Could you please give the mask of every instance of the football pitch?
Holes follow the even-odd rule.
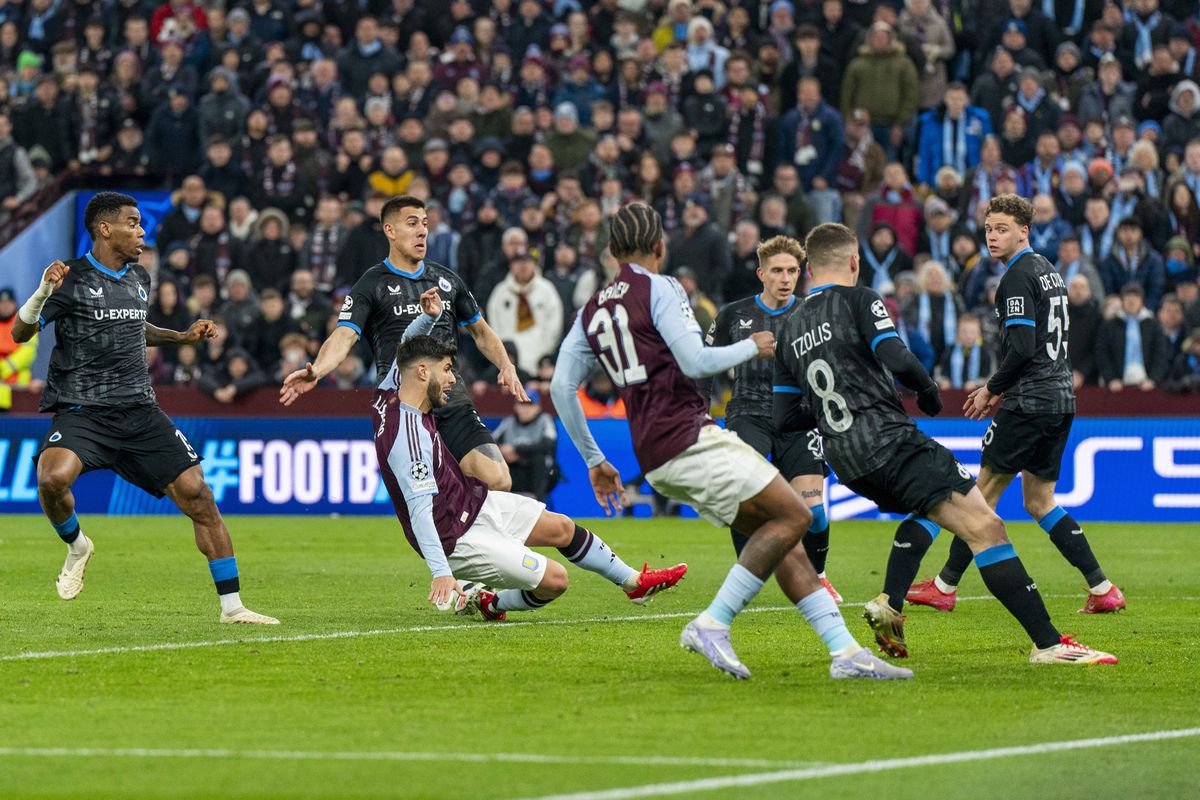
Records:
[[[1200,610],[1200,525],[1091,525],[1086,530],[1103,565],[1129,598],[1129,611],[1109,616],[1079,616],[1083,582],[1033,524],[1010,525],[1011,535],[1060,628],[1121,657],[1118,667],[1030,666],[1024,633],[969,571],[953,614],[910,608],[907,630],[914,681],[832,681],[822,644],[772,583],[734,625],[733,641],[754,679],[736,683],[678,646],[679,630],[710,599],[733,560],[727,534],[697,520],[595,520],[593,526],[629,564],[688,562],[692,571],[679,587],[640,609],[598,576],[570,567],[571,590],[548,608],[498,624],[454,617],[427,604],[429,574],[392,518],[230,517],[247,607],[281,618],[280,627],[219,626],[216,594],[183,517],[82,518],[98,549],[79,599],[61,602],[52,585],[65,550],[41,517],[7,515],[0,519],[0,798],[588,798],[1013,798],[1017,797],[1176,798],[1200,796],[1200,717],[1197,615]],[[871,640],[857,606],[879,592],[893,525],[873,522],[834,522],[828,575],[846,598],[843,613],[861,643]],[[947,553],[945,534],[933,547],[922,571],[933,574]]]

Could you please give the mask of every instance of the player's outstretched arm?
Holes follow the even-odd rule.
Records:
[[[145,333],[145,339],[147,346],[154,346],[195,344],[207,339],[214,338],[217,334],[216,325],[211,320],[201,319],[193,323],[187,331],[176,331],[157,327],[148,323],[144,323]]]
[[[288,407],[301,396],[309,391],[323,378],[335,369],[347,356],[360,337],[353,329],[345,326],[338,326],[323,344],[315,361],[306,365],[305,369],[295,371],[285,377],[280,392],[280,402]]]
[[[63,261],[57,260],[44,270],[41,283],[35,292],[19,310],[11,330],[12,337],[16,343],[24,343],[37,334],[42,311],[50,296],[61,287],[70,269]]]
[[[465,326],[482,354],[500,371],[496,383],[515,397],[525,402],[529,399],[519,379],[515,365],[509,359],[501,339],[481,316],[479,319]]]
[[[675,279],[667,276],[656,276],[651,287],[651,312],[653,323],[684,373],[694,379],[705,378],[725,371],[754,358],[771,358],[774,352],[774,335],[768,332],[760,332],[743,341],[723,347],[705,347],[700,327],[691,310],[686,294]]]

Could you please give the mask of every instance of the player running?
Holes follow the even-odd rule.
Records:
[[[773,362],[754,358],[735,367],[731,398],[726,407],[726,426],[763,456],[768,457],[803,500],[812,514],[812,522],[801,541],[822,585],[839,605],[843,600],[824,574],[829,544],[829,524],[823,500],[824,479],[829,474],[823,458],[819,433],[814,431],[780,434],[772,423],[772,394]],[[791,237],[777,236],[759,245],[757,275],[763,287],[759,294],[723,306],[705,338],[709,346],[723,347],[744,340],[757,331],[770,331],[777,339],[787,318],[798,305],[795,294],[805,256],[802,245]],[[748,538],[745,533],[730,529],[735,551],[740,555]],[[701,389],[711,388],[711,381],[701,382]]]
[[[55,262],[44,271],[40,287],[20,310],[11,333],[21,343],[54,322],[56,341],[39,410],[56,414],[36,458],[39,498],[47,517],[69,550],[55,586],[63,600],[73,600],[83,588],[85,571],[96,549],[91,539],[81,532],[71,488],[82,472],[107,468],[155,497],[168,496],[193,523],[197,547],[206,556],[219,597],[222,623],[278,624],[278,620],[246,609],[240,600],[238,572],[231,539],[199,466],[201,460],[183,435],[157,405],[148,374],[145,347],[194,343],[215,336],[216,328],[210,320],[195,321],[186,333],[162,329],[146,323],[150,277],[137,260],[143,248],[144,230],[135,198],[103,191],[88,201],[83,219],[94,245],[84,258]]]
[[[984,435],[978,486],[993,509],[1017,473],[1021,472],[1024,507],[1067,561],[1082,573],[1090,588],[1081,614],[1112,613],[1126,608],[1125,596],[1105,576],[1080,526],[1053,498],[1075,410],[1075,401],[1067,338],[1069,323],[1067,294],[1064,282],[1051,263],[1031,249],[1028,238],[1033,210],[1029,201],[1011,194],[994,197],[989,203],[984,225],[990,254],[1009,265],[996,293],[996,314],[1002,322],[1000,366],[986,385],[971,392],[963,408],[967,419],[983,420],[999,405],[1000,409]],[[957,587],[972,558],[964,542],[952,541],[948,560],[937,577],[913,585],[906,594],[909,602],[948,611],[954,609]]]
[[[806,246],[814,287],[786,324],[776,363],[775,420],[781,430],[806,430],[816,421],[823,438],[826,458],[844,485],[876,503],[883,512],[915,514],[902,522],[895,535],[882,594],[865,605],[865,615],[882,650],[895,657],[907,657],[902,608],[904,591],[909,587],[924,554],[943,525],[967,543],[987,587],[1024,628],[1033,641],[1031,663],[1117,664],[1115,656],[1088,648],[1059,633],[1051,622],[1041,597],[1007,537],[1004,524],[988,505],[969,473],[948,450],[918,430],[905,413],[892,377],[918,393],[918,406],[932,417],[942,409],[938,386],[902,342],[878,293],[859,285],[858,241],[852,231],[839,224],[822,224],[808,234]]]
[[[568,589],[567,569],[529,548],[554,546],[573,564],[601,575],[620,587],[633,602],[644,605],[655,593],[674,587],[687,573],[686,563],[659,570],[636,570],[626,565],[599,537],[564,516],[547,511],[543,503],[521,495],[489,489],[482,481],[464,474],[441,437],[432,412],[446,405],[457,379],[453,366],[454,346],[428,335],[412,335],[399,346],[389,372],[377,390],[373,407],[376,449],[383,479],[409,542],[425,560],[433,576],[429,600],[440,607],[453,603],[459,613],[479,612],[486,620],[504,620],[508,611],[533,611],[546,605]],[[470,588],[460,595],[459,580],[473,583]],[[433,328],[435,317],[426,315],[425,331]],[[423,332],[419,319],[407,334]]]
[[[379,216],[389,243],[389,257],[369,269],[354,286],[341,307],[337,326],[322,346],[315,361],[285,377],[279,399],[287,407],[342,363],[361,336],[368,336],[376,361],[378,381],[387,377],[392,358],[406,328],[421,314],[420,295],[434,288],[441,294],[446,311],[431,334],[443,342],[456,344],[460,328],[468,331],[484,356],[499,369],[498,384],[523,401],[528,399],[501,340],[484,320],[475,299],[455,271],[425,259],[428,220],[423,200],[409,196],[396,196],[386,202]],[[507,490],[512,486],[508,467],[488,428],[481,422],[458,372],[450,402],[436,409],[437,424],[449,450],[465,472],[485,482],[492,489]]]
[[[812,514],[775,468],[734,433],[716,427],[694,379],[714,375],[754,358],[772,358],[775,336],[764,330],[728,347],[706,348],[686,296],[676,280],[658,274],[665,257],[661,217],[646,204],[636,203],[620,208],[610,221],[610,251],[622,264],[617,275],[580,310],[561,348],[551,388],[555,406],[575,446],[585,460],[596,497],[607,513],[623,508],[623,489],[618,472],[605,458],[588,430],[576,392],[600,360],[627,407],[635,454],[652,487],[665,496],[691,504],[710,522],[748,532],[750,537],[709,608],[683,628],[680,645],[704,656],[713,666],[739,679],[750,678],[750,671],[736,656],[729,639],[732,620],[758,593],[773,570],[782,589],[824,641],[832,657],[830,673],[833,678],[911,678],[912,672],[883,662],[854,641],[831,595],[822,587],[802,548],[796,547],[812,521]]]

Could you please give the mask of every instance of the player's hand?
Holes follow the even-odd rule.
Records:
[[[457,580],[451,576],[444,576],[442,577],[434,578],[431,583],[431,589],[428,600],[436,606],[444,606],[449,604],[453,599],[458,587]]]
[[[751,334],[750,338],[754,341],[758,348],[758,353],[756,357],[760,359],[768,359],[774,357],[775,345],[776,342],[774,334],[769,331],[762,331]]]
[[[430,317],[437,318],[441,315],[443,308],[442,300],[439,291],[438,287],[433,287],[420,295],[420,304],[423,312]]]
[[[201,341],[216,337],[217,333],[217,329],[215,324],[212,320],[202,319],[193,323],[186,332],[182,333],[181,343],[188,344],[195,344]]]
[[[918,394],[917,399],[917,404],[919,409],[928,416],[933,417],[937,416],[943,408],[943,404],[940,395],[940,388],[935,384],[928,389]]]
[[[66,275],[70,272],[70,267],[60,260],[56,260],[43,272],[42,281],[43,285],[48,284],[53,284],[52,291],[56,291],[61,287]]]
[[[312,362],[308,362],[304,370],[296,370],[285,377],[280,392],[280,402],[285,406],[289,406],[303,394],[308,392],[315,386],[318,379],[313,369]]]
[[[971,420],[981,420],[989,416],[996,405],[1000,402],[1002,395],[993,395],[985,385],[971,392],[963,405],[964,416]]]
[[[624,491],[619,472],[607,460],[589,470],[589,476],[597,501],[604,509],[607,517],[624,510],[625,503]]]
[[[516,368],[511,362],[500,368],[497,380],[498,385],[509,393],[523,402],[529,402],[528,396],[518,376]]]

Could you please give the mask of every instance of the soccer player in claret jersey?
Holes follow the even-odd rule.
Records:
[[[968,472],[948,450],[918,430],[905,413],[892,377],[918,393],[918,407],[931,416],[942,410],[938,387],[899,337],[879,294],[859,285],[858,242],[853,232],[839,224],[822,224],[809,233],[805,244],[814,286],[799,309],[787,321],[776,362],[775,421],[781,430],[807,430],[816,422],[823,438],[825,456],[843,484],[890,513],[910,513],[897,529],[881,595],[866,604],[864,614],[882,650],[895,657],[907,657],[902,603],[924,554],[943,525],[967,542],[988,588],[1025,629],[1035,644],[1029,659],[1034,663],[1116,663],[1116,657],[1077,644],[1054,628],[1038,591],[1008,540],[1003,523],[989,507]]]
[[[384,380],[404,330],[421,314],[421,295],[433,289],[440,293],[445,311],[431,334],[445,343],[456,345],[460,329],[468,331],[481,351],[499,370],[497,383],[519,399],[528,399],[501,340],[486,322],[472,294],[455,271],[425,259],[428,222],[424,201],[412,196],[396,196],[386,202],[379,216],[389,243],[389,257],[365,272],[346,298],[339,313],[337,326],[322,346],[314,363],[287,376],[279,393],[282,404],[289,405],[337,367],[361,337],[368,337],[377,364],[377,380]],[[492,489],[508,490],[512,485],[507,465],[488,428],[481,422],[458,372],[450,402],[436,409],[438,428],[453,456],[466,473],[484,481]]]
[[[1117,612],[1127,606],[1122,592],[1106,578],[1079,524],[1053,498],[1075,410],[1075,401],[1067,338],[1069,323],[1067,293],[1062,279],[1051,263],[1030,248],[1028,237],[1033,208],[1027,200],[1011,194],[997,196],[990,201],[984,221],[990,255],[1009,265],[996,293],[996,313],[1001,322],[1001,364],[986,385],[971,393],[963,408],[968,419],[984,419],[999,405],[999,410],[984,435],[978,486],[993,509],[1017,473],[1021,472],[1024,507],[1071,565],[1080,571],[1090,588],[1081,614]],[[951,543],[949,558],[937,578],[914,584],[906,595],[909,602],[949,611],[954,608],[957,585],[970,563],[970,552],[957,540]]]
[[[601,539],[564,516],[547,511],[543,503],[521,495],[489,490],[482,481],[464,474],[438,432],[432,412],[446,404],[457,379],[451,362],[456,351],[453,345],[420,333],[422,322],[415,319],[372,403],[376,448],[383,479],[409,542],[426,561],[432,575],[429,600],[440,607],[452,603],[458,613],[478,612],[487,620],[504,620],[508,611],[531,611],[543,607],[567,590],[567,570],[529,547],[555,547],[575,565],[601,575],[620,587],[634,603],[644,604],[656,593],[675,586],[688,571],[685,564],[655,571],[646,566],[639,572],[625,564]],[[436,318],[430,314],[425,330],[431,329]]]
[[[80,529],[71,488],[82,472],[107,468],[155,497],[169,496],[178,508],[193,521],[196,545],[207,558],[219,597],[222,623],[278,624],[278,620],[246,609],[241,602],[237,567],[229,535],[199,465],[200,459],[184,436],[158,406],[149,380],[145,347],[194,343],[215,336],[216,328],[210,320],[196,321],[185,333],[158,328],[146,322],[151,279],[137,260],[143,248],[144,231],[134,197],[103,191],[88,201],[83,220],[94,244],[84,258],[55,262],[44,271],[40,287],[21,309],[12,330],[14,340],[22,343],[53,322],[56,341],[39,410],[56,414],[37,456],[38,492],[43,509],[69,551],[55,585],[60,598],[70,601],[82,591],[85,573],[96,547]]]
[[[608,513],[623,508],[623,489],[618,472],[603,456],[588,429],[576,392],[599,360],[617,388],[627,408],[635,454],[652,487],[663,495],[691,504],[711,523],[750,533],[749,539],[710,607],[682,630],[680,645],[704,656],[713,666],[739,679],[750,678],[750,672],[733,651],[728,633],[734,618],[757,594],[773,571],[782,589],[824,641],[832,657],[830,673],[833,678],[910,678],[912,673],[881,661],[853,640],[833,599],[821,584],[802,547],[796,547],[813,519],[809,510],[773,466],[735,434],[715,426],[695,379],[714,375],[754,358],[772,358],[775,336],[766,330],[725,348],[706,348],[686,296],[677,280],[658,274],[665,257],[661,218],[650,206],[637,202],[619,209],[610,221],[610,251],[622,263],[618,274],[581,308],[560,350],[551,390],[560,418],[586,463],[597,500]]]
[[[824,483],[829,471],[823,459],[820,434],[815,430],[782,434],[775,429],[772,420],[773,361],[753,359],[735,366],[731,398],[726,407],[726,427],[774,464],[810,509],[813,519],[801,543],[822,584],[838,604],[843,600],[824,575],[829,543],[829,524],[823,502]],[[708,346],[724,347],[743,340],[759,331],[770,331],[777,339],[788,316],[798,307],[795,292],[801,279],[801,266],[806,255],[800,242],[787,236],[776,236],[759,245],[757,252],[759,263],[757,274],[763,286],[761,293],[731,303],[722,308],[706,335]],[[745,533],[731,529],[735,551],[740,554],[748,538]],[[700,386],[711,394],[711,381],[703,381]]]

